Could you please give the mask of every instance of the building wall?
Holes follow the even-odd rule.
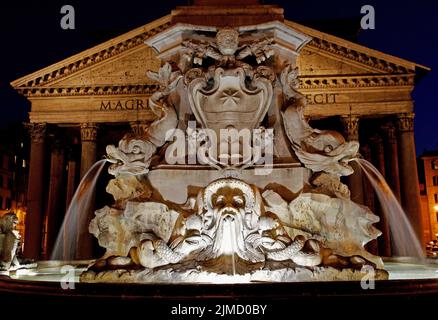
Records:
[[[0,152],[0,211],[4,211],[10,209],[12,206],[12,193],[13,181],[12,162],[13,160],[10,155],[5,154]]]
[[[436,236],[433,235],[438,234],[438,155],[433,157],[423,157],[424,165],[425,186],[427,198],[428,210],[429,218],[430,236],[426,239],[430,240]]]

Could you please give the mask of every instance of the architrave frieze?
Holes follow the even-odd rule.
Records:
[[[30,122],[35,123],[42,123],[40,122],[63,124],[74,124],[86,122],[100,123],[104,122],[121,123],[141,121],[149,122],[154,120],[155,116],[148,106],[148,100],[151,94],[107,94],[103,95],[62,96],[40,97],[34,97],[30,98],[32,106],[29,115]]]
[[[356,103],[339,103],[327,105],[328,104],[312,105],[308,105],[305,110],[304,115],[312,118],[313,119],[324,118],[333,116],[354,114],[358,116],[370,118],[373,117],[379,117],[388,115],[392,115],[398,112],[408,113],[413,111],[413,101],[393,101],[391,102],[376,102],[370,103],[366,102]]]

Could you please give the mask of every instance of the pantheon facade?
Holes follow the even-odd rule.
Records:
[[[177,23],[186,23],[219,27],[250,25],[276,20],[312,38],[302,49],[297,61],[300,82],[299,89],[306,97],[308,103],[305,113],[313,127],[343,131],[346,139],[361,141],[361,155],[372,162],[385,177],[406,211],[419,237],[426,241],[429,236],[423,232],[414,138],[414,103],[411,96],[417,80],[428,71],[427,67],[389,55],[284,19],[282,9],[275,6],[259,5],[257,1],[233,1],[234,6],[227,6],[227,1],[194,1],[192,6],[177,8],[169,15],[140,27],[12,82],[12,87],[30,101],[31,109],[27,126],[31,137],[31,152],[29,169],[28,205],[23,253],[29,258],[45,258],[52,249],[62,220],[80,179],[93,164],[104,156],[106,144],[115,144],[127,131],[142,132],[155,118],[148,106],[148,97],[158,89],[158,85],[147,78],[146,71],[160,68],[160,61],[153,49],[145,44],[145,40]],[[379,215],[381,210],[369,183],[365,180],[359,170],[345,181],[350,186],[352,200],[368,206]],[[391,255],[390,234],[388,222],[381,216],[379,227],[383,234],[379,241],[372,244],[370,250],[385,256]]]

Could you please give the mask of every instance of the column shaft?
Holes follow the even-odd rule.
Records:
[[[45,246],[46,258],[50,258],[51,253],[55,244],[65,211],[63,206],[64,202],[64,195],[63,191],[64,185],[63,181],[64,161],[64,153],[59,146],[55,146],[51,153],[50,174],[49,187],[47,211],[46,212],[47,218],[46,233],[47,233]]]
[[[91,123],[83,123],[81,126],[81,159],[80,174],[82,179],[90,168],[95,163],[96,159],[97,144],[96,144],[98,125]],[[87,259],[92,258],[94,237],[89,233],[88,228],[90,222],[94,215],[94,198],[92,198],[90,206],[90,211],[84,214],[85,220],[78,222],[78,232],[76,256],[77,259]]]
[[[76,172],[77,164],[75,160],[70,159],[67,163],[67,178],[66,199],[66,208],[68,208],[74,195],[76,188]]]
[[[382,232],[382,235],[377,239],[378,243],[378,256],[391,256],[391,241],[390,226],[387,218],[383,211],[381,206],[377,197],[375,195],[374,213],[379,216],[380,220],[376,227]],[[376,135],[371,138],[372,154],[373,162],[378,170],[384,177],[386,176],[385,159],[383,140],[379,135]]]
[[[364,205],[368,207],[372,212],[376,213],[376,202],[374,190],[370,182],[366,178],[362,180],[363,185],[364,197]],[[364,144],[361,149],[361,153],[364,159],[372,163],[372,152],[370,147],[368,144]],[[375,255],[378,255],[378,240],[376,239],[369,242],[366,246],[367,251]]]
[[[385,177],[392,190],[399,201],[401,201],[400,188],[399,170],[398,151],[396,131],[395,127],[391,122],[383,127],[385,135],[384,143],[385,173]]]
[[[414,135],[414,130],[413,114],[402,114],[398,116],[399,142],[398,148],[399,152],[400,184],[401,197],[403,206],[421,244],[423,245],[424,241],[421,210],[419,183],[417,169]]]
[[[27,126],[31,136],[30,159],[27,202],[28,200],[28,209],[25,222],[24,256],[28,258],[36,259],[40,258],[42,236],[43,220],[43,206],[44,174],[45,152],[45,142],[46,124],[30,124]]]

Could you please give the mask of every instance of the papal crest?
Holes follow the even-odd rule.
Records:
[[[225,70],[221,68],[216,69],[213,77],[210,79],[204,77],[193,80],[189,85],[188,93],[191,108],[198,122],[205,128],[212,129],[217,132],[222,128],[235,129],[239,130],[244,129],[253,129],[257,127],[265,115],[270,105],[272,98],[272,83],[267,79],[262,77],[250,79],[253,81],[248,82],[248,77],[245,73],[244,69],[239,67],[231,70]]]

